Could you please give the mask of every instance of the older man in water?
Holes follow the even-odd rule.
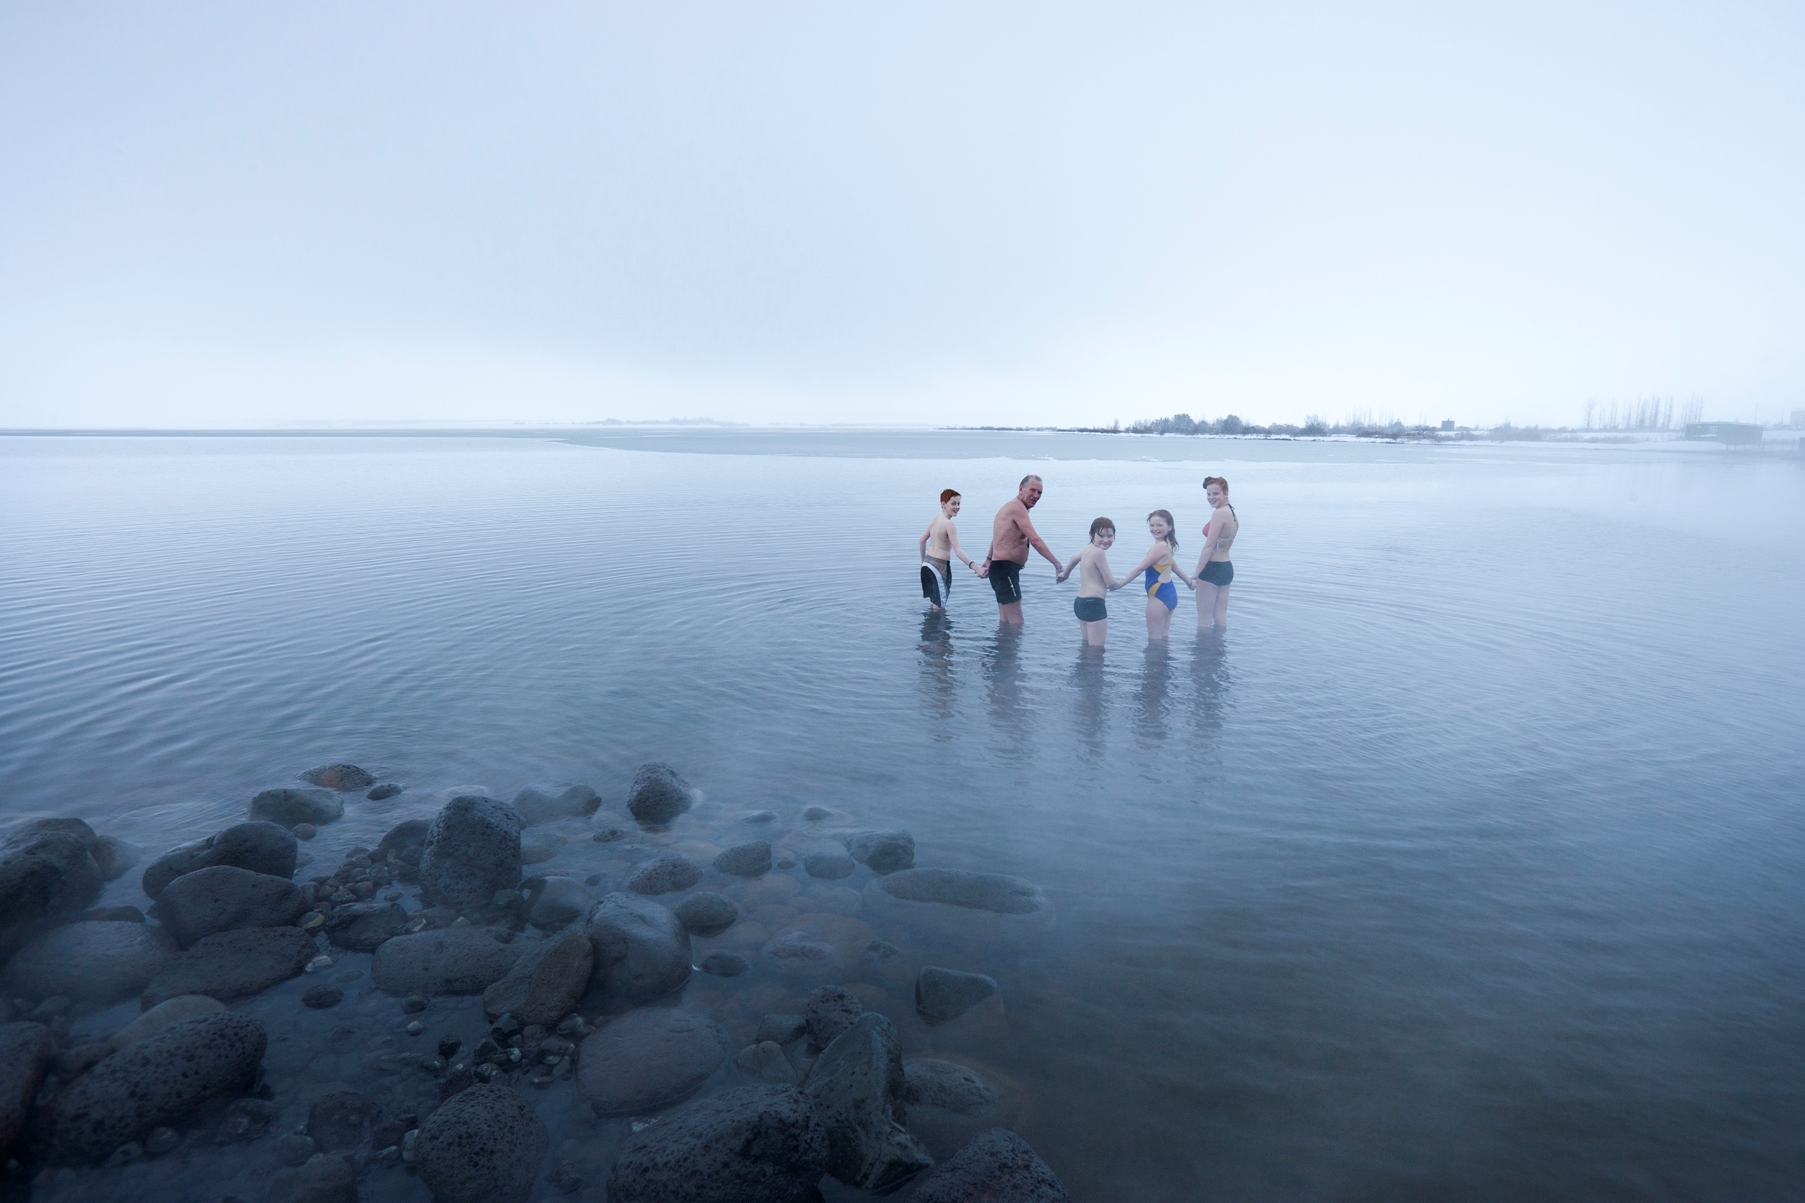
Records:
[[[1009,501],[998,512],[993,523],[993,538],[984,565],[978,572],[990,581],[997,600],[1000,622],[1022,624],[1020,572],[1026,565],[1030,546],[1053,564],[1056,571],[1062,569],[1062,562],[1047,546],[1032,526],[1028,512],[1041,498],[1043,490],[1042,478],[1031,474],[1021,480],[1016,498]]]

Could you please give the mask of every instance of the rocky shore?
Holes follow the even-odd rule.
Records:
[[[413,796],[354,765],[329,764],[249,799],[244,820],[160,853],[139,872],[137,903],[118,901],[141,854],[73,818],[29,822],[0,837],[0,1199],[328,1203],[380,1200],[500,1203],[573,1199],[597,1203],[751,1203],[861,1197],[1048,1203],[1068,1197],[1048,1165],[1016,1133],[1031,1103],[994,1061],[1011,1042],[996,955],[1040,938],[1054,917],[1043,891],[1018,878],[919,864],[909,832],[865,826],[826,806],[749,810],[708,799],[668,765],[644,765],[618,799],[582,785],[528,786],[508,799],[458,793],[397,824],[372,847],[333,844],[332,829],[348,811]]]

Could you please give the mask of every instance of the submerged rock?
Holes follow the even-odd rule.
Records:
[[[112,1034],[107,1042],[113,1050],[117,1051],[181,1022],[201,1016],[226,1011],[224,1004],[214,998],[203,995],[180,995],[164,1001],[144,1011],[135,1019]]]
[[[764,824],[776,821],[779,815],[768,809],[748,813],[740,817],[739,822],[750,824]]]
[[[403,792],[402,787],[395,783],[382,783],[371,788],[365,795],[368,800],[381,801],[397,796]]]
[[[496,940],[494,929],[472,926],[465,926],[423,931],[391,938],[378,947],[370,971],[373,983],[392,995],[477,994],[504,977],[520,958],[525,946]]]
[[[420,1127],[413,1149],[413,1163],[438,1203],[525,1203],[531,1194],[549,1143],[545,1126],[524,1099],[510,1089],[495,1085],[477,1085],[464,1089],[442,1104]]]
[[[180,876],[215,865],[226,865],[284,879],[291,879],[296,868],[298,852],[296,838],[285,826],[265,821],[252,821],[233,825],[209,837],[174,849],[153,861],[143,873],[141,882],[144,893],[155,901],[170,883]]]
[[[590,913],[584,928],[594,947],[594,964],[585,1004],[593,1009],[621,1010],[662,997],[682,988],[691,974],[691,941],[688,933],[670,910],[653,902],[620,892],[606,895]]]
[[[535,877],[526,883],[528,916],[529,922],[544,931],[558,930],[582,917],[592,904],[592,898],[582,883],[568,876]]]
[[[762,1017],[755,1039],[758,1043],[771,1042],[780,1045],[787,1045],[803,1037],[808,1031],[805,1016],[792,1014],[769,1014]]]
[[[729,928],[739,918],[739,909],[734,903],[716,892],[700,892],[683,899],[672,910],[684,927],[696,936],[711,937],[717,935]]]
[[[838,880],[848,877],[855,871],[856,863],[850,854],[825,852],[807,853],[803,858],[804,869],[811,877],[828,880]]]
[[[252,799],[249,810],[249,819],[273,822],[289,829],[303,823],[320,827],[343,816],[343,802],[330,791],[323,789],[283,789],[264,790]]]
[[[799,981],[841,981],[853,977],[858,970],[861,954],[878,936],[872,927],[858,919],[833,913],[815,912],[803,916],[773,934],[762,946],[762,966]]]
[[[821,1198],[817,1185],[826,1163],[827,1137],[807,1098],[790,1086],[748,1086],[699,1100],[628,1136],[611,1168],[607,1188],[609,1203],[810,1203]]]
[[[741,1072],[765,1082],[780,1085],[795,1085],[798,1079],[796,1071],[778,1043],[771,1041],[760,1041],[744,1049],[734,1057],[734,1064]]]
[[[686,890],[701,881],[702,869],[678,854],[663,854],[640,866],[626,884],[636,894],[655,895]]]
[[[997,1203],[1071,1203],[1070,1197],[1052,1171],[1025,1141],[1005,1128],[993,1128],[977,1137],[928,1177],[911,1196],[912,1203],[967,1203],[971,1200],[993,1200]]]
[[[372,854],[372,860],[396,859],[416,863],[423,851],[427,834],[433,824],[431,819],[409,819],[398,824],[385,834]]]
[[[827,985],[816,989],[809,997],[805,1005],[804,1023],[810,1039],[811,1051],[820,1052],[851,1027],[864,1012],[863,1002],[847,988],[837,985]]]
[[[1022,879],[1005,875],[950,869],[916,868],[890,874],[877,883],[879,889],[892,897],[909,901],[932,902],[1005,914],[1027,914],[1047,909],[1049,903],[1040,888]]]
[[[0,844],[0,959],[10,955],[43,930],[74,919],[100,894],[104,875],[92,852],[98,837],[81,820],[40,820],[10,832]]]
[[[332,764],[308,770],[300,775],[302,779],[313,785],[337,792],[349,792],[363,790],[375,784],[375,778],[360,767],[348,764]]]
[[[310,987],[303,993],[301,1001],[303,1006],[309,1009],[318,1010],[328,1009],[343,1001],[344,993],[340,987],[327,983],[322,983]]]
[[[375,952],[384,942],[401,934],[409,921],[409,915],[399,903],[371,903],[340,905],[327,917],[323,929],[334,946],[357,952]]]
[[[174,957],[150,979],[141,999],[146,1009],[179,995],[200,994],[224,1001],[253,994],[300,974],[318,950],[312,937],[294,927],[236,929],[205,937]]]
[[[127,1142],[142,1140],[153,1128],[177,1122],[209,1099],[246,1090],[254,1077],[267,1044],[263,1026],[242,1015],[222,1013],[187,1020],[119,1050],[57,1093],[40,1109],[39,1136],[52,1163],[96,1162]]]
[[[517,889],[521,879],[520,818],[508,805],[478,795],[463,795],[450,800],[434,819],[426,835],[419,863],[419,874],[423,897],[429,902],[463,909],[489,905],[497,891]]]
[[[277,1170],[270,1179],[269,1203],[357,1203],[358,1197],[355,1172],[350,1160],[340,1153],[318,1153],[307,1158],[301,1165]]]
[[[356,1151],[369,1148],[372,1133],[383,1118],[382,1108],[372,1098],[354,1091],[329,1093],[315,1101],[310,1109],[306,1125],[306,1134],[320,1151]]]
[[[714,858],[713,865],[720,872],[735,876],[750,877],[763,875],[771,870],[773,861],[771,846],[769,842],[761,840],[745,843],[725,850]]]
[[[715,951],[706,956],[696,968],[710,975],[720,977],[733,977],[747,972],[751,967],[747,960],[735,953],[724,951]]]
[[[826,1128],[828,1143],[827,1171],[846,1185],[883,1193],[894,1189],[933,1164],[926,1150],[903,1127],[906,1116],[904,1099],[906,1084],[897,1035],[889,1021],[877,1013],[866,1013],[829,1045],[812,1067],[804,1088]]]
[[[595,790],[585,785],[555,785],[545,787],[529,786],[519,791],[513,798],[513,805],[523,825],[530,826],[566,817],[586,817],[594,813],[600,805],[600,799]]]
[[[610,1022],[584,1039],[578,1051],[577,1083],[583,1096],[603,1115],[629,1115],[655,1110],[690,1096],[729,1057],[726,1033],[710,1019],[690,1012],[666,1008],[640,1008]]]
[[[588,986],[593,967],[593,945],[585,933],[573,930],[526,950],[503,977],[483,991],[483,1007],[489,1018],[511,1013],[524,1025],[555,1026],[563,1017],[574,1011]]]
[[[227,865],[212,865],[177,877],[165,887],[151,911],[183,948],[218,932],[243,928],[288,926],[297,922],[306,909],[303,891],[291,880]]]
[[[8,1023],[0,1026],[0,1159],[4,1159],[24,1126],[29,1108],[37,1096],[56,1049],[56,1042],[46,1027],[35,1023]]]
[[[849,833],[842,840],[854,860],[864,864],[878,874],[886,874],[910,868],[914,864],[915,844],[909,832],[898,830],[880,830]]]
[[[915,991],[915,1006],[918,1015],[930,1025],[942,1024],[958,1017],[974,1006],[998,994],[999,988],[995,980],[987,976],[926,965],[917,975]]]
[[[176,945],[162,930],[139,923],[112,921],[86,921],[47,931],[17,953],[7,968],[6,978],[15,992],[33,1000],[60,996],[86,1002],[112,1002],[140,992],[176,955]]]
[[[629,812],[640,824],[657,825],[668,824],[694,804],[696,791],[669,764],[649,763],[639,767],[632,785],[628,803]]]

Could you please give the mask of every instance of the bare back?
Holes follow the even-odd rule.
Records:
[[[992,559],[1026,563],[1033,531],[1026,506],[1018,498],[1009,500],[998,512],[993,523],[993,537],[989,554]]]
[[[1226,504],[1214,510],[1210,522],[1204,529],[1205,538],[1212,538],[1212,545],[1208,559],[1212,561],[1226,561],[1230,559],[1230,552],[1239,528],[1238,518],[1230,505]]]
[[[928,529],[928,544],[926,554],[939,560],[950,560],[952,544],[955,537],[955,525],[951,519],[941,515],[932,520]]]

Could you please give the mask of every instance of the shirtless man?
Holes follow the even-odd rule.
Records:
[[[955,555],[969,568],[977,571],[977,564],[965,554],[959,544],[955,521],[961,507],[961,495],[949,487],[940,494],[941,512],[929,525],[918,542],[921,561],[921,581],[923,594],[934,611],[941,611],[950,600],[952,577],[950,569],[951,557]]]
[[[1008,502],[998,511],[993,524],[993,539],[979,575],[988,576],[997,600],[1000,622],[1022,624],[1020,572],[1026,566],[1030,545],[1060,571],[1064,565],[1034,530],[1028,512],[1042,498],[1043,482],[1039,476],[1031,474],[1023,478],[1019,485],[1017,497]]]

